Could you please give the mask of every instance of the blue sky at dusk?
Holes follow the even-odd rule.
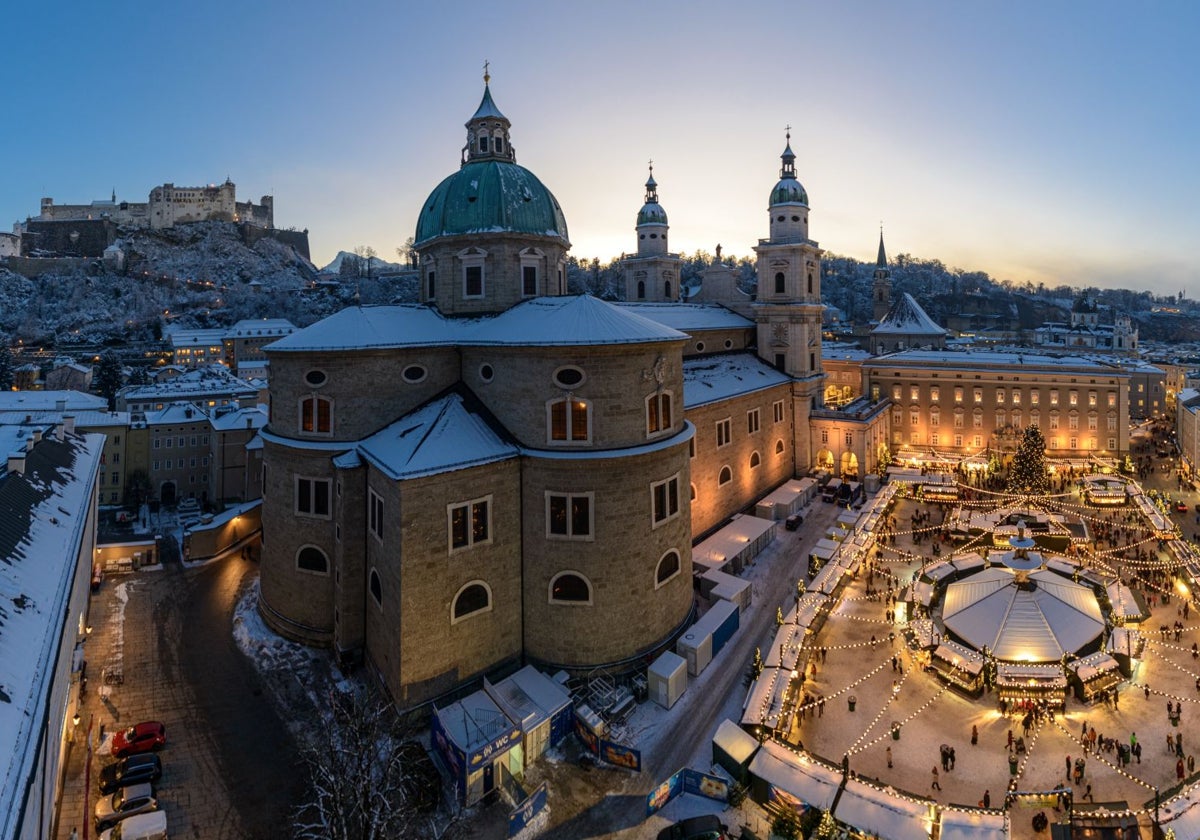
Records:
[[[1028,2],[531,3],[257,2],[154,3],[134,1],[111,4],[29,3],[5,9],[6,126],[0,134],[0,157],[7,163],[0,203],[2,229],[36,212],[42,195],[71,204],[109,197],[141,202],[161,182],[188,186],[234,179],[240,201],[275,194],[277,226],[309,228],[314,261],[323,265],[338,251],[369,244],[387,258],[413,232],[422,200],[457,165],[468,119],[482,95],[482,62],[490,59],[494,100],[511,121],[516,157],[553,191],[565,210],[576,257],[607,259],[635,248],[633,225],[651,157],[675,248],[746,255],[767,230],[766,204],[790,122],[799,176],[812,201],[811,233],[827,251],[871,260],[882,221],[890,254],[905,252],[1018,282],[1129,287],[1200,298],[1195,247],[1200,189],[1200,55],[1192,43],[1200,28],[1200,3]]]

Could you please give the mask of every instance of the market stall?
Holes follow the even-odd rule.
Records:
[[[949,807],[942,807],[939,812],[940,840],[1008,840],[1010,833],[1010,826],[1007,812],[980,810]]]
[[[1118,661],[1108,653],[1098,652],[1069,663],[1070,680],[1077,698],[1085,702],[1093,702],[1106,696],[1107,692],[1115,688],[1123,679]]]
[[[885,840],[928,840],[932,832],[936,803],[903,795],[890,788],[880,788],[856,778],[850,778],[847,782],[833,812],[834,819],[862,834]]]
[[[983,673],[984,659],[979,653],[965,646],[945,639],[932,652],[931,665],[939,678],[953,686],[973,696],[982,694],[984,687]]]
[[[794,807],[806,806],[826,811],[832,806],[842,779],[841,771],[818,760],[809,754],[795,751],[777,742],[768,741],[757,751],[749,766],[754,799],[761,804],[790,804]]]
[[[1045,665],[1003,663],[997,666],[996,685],[999,699],[1010,709],[1020,709],[1043,705],[1060,708],[1064,705],[1068,683],[1060,664]]]

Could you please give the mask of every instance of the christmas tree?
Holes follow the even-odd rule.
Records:
[[[1036,424],[1026,427],[1011,466],[1006,492],[1027,496],[1045,495],[1049,490],[1045,464],[1045,440]]]

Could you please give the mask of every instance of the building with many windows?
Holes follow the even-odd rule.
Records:
[[[271,372],[271,420],[263,431],[263,544],[260,610],[269,625],[287,636],[332,646],[345,660],[366,660],[402,707],[414,706],[458,689],[470,681],[523,661],[580,671],[634,666],[673,644],[693,618],[692,541],[813,464],[810,415],[822,405],[820,249],[808,236],[808,196],[798,180],[790,144],[769,200],[769,236],[756,244],[760,277],[770,278],[753,301],[737,290],[727,266],[713,265],[692,304],[677,303],[678,258],[667,250],[667,224],[652,177],[637,219],[638,253],[626,257],[627,303],[566,294],[564,267],[569,243],[564,213],[549,189],[515,161],[508,122],[486,90],[470,121],[460,169],[438,184],[422,207],[415,238],[421,269],[421,304],[348,309],[266,346]],[[864,454],[863,471],[877,465]]]

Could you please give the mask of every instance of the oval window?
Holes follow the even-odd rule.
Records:
[[[307,372],[304,377],[306,383],[313,387],[318,387],[324,384],[327,380],[327,375],[324,371],[314,369]]]
[[[733,345],[733,343],[731,339],[726,339],[724,343],[725,350],[726,349],[731,349]]]
[[[482,381],[487,382],[491,382],[494,377],[494,372],[493,367],[489,364],[482,364],[479,369],[479,376]]]
[[[427,372],[423,366],[414,364],[404,368],[401,375],[406,382],[414,384],[422,381],[426,378]]]
[[[705,349],[705,342],[698,342],[694,345],[697,352],[703,352]]]
[[[556,385],[563,388],[571,388],[577,386],[583,382],[585,377],[583,371],[576,367],[564,367],[556,370],[553,377]]]

